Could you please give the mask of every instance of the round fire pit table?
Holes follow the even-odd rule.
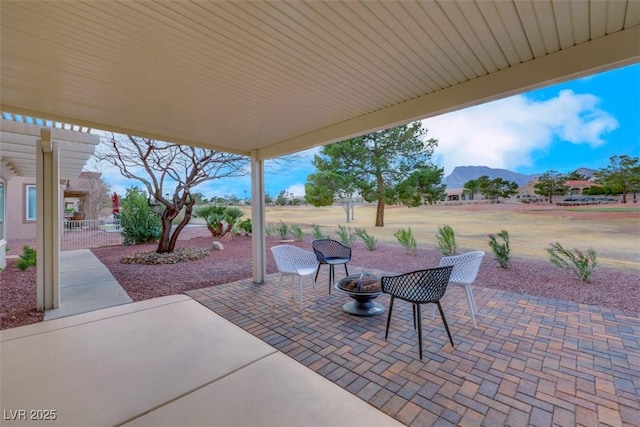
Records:
[[[379,277],[370,275],[350,275],[336,282],[334,286],[337,290],[350,296],[354,300],[343,305],[343,309],[346,313],[359,316],[374,316],[382,314],[385,310],[382,305],[374,301],[382,292]]]

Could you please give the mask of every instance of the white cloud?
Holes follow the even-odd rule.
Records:
[[[300,184],[298,183],[292,185],[288,187],[286,191],[290,193],[295,197],[304,197],[305,193],[305,188],[304,184]]]
[[[540,150],[547,150],[555,140],[596,147],[604,143],[603,135],[617,128],[619,124],[613,116],[598,108],[599,99],[592,94],[576,94],[569,90],[563,90],[554,98],[542,101],[531,100],[524,95],[515,96],[454,112],[423,120],[423,125],[428,131],[428,137],[438,138],[439,142],[434,154],[434,162],[445,168],[445,174],[449,174],[455,166],[468,165],[478,165],[515,170],[521,166],[531,166],[532,160],[531,153]]]

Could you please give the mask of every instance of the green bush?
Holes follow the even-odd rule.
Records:
[[[338,229],[336,232],[340,240],[340,242],[346,246],[351,247],[355,241],[356,237],[356,235],[352,234],[348,228],[344,225],[338,225]]]
[[[407,251],[409,253],[415,254],[417,251],[417,243],[415,238],[410,227],[407,229],[400,229],[395,232],[394,235],[399,242]]]
[[[506,269],[508,266],[510,258],[509,235],[506,230],[502,230],[498,233],[489,235],[489,245],[493,252],[494,256],[500,267]],[[497,238],[499,238],[503,241],[500,243]]]
[[[297,224],[293,224],[290,228],[295,240],[297,241],[301,241],[303,240],[304,234],[302,228]]]
[[[125,245],[132,245],[157,241],[160,237],[162,228],[159,216],[155,214],[149,204],[145,193],[135,187],[127,189],[126,195],[121,204],[120,225]]]
[[[555,265],[563,269],[570,270],[582,281],[586,283],[590,282],[591,277],[593,270],[597,264],[597,259],[596,252],[592,249],[588,249],[586,253],[576,249],[572,251],[566,249],[558,242],[552,244],[547,248],[547,252],[550,254],[550,261]]]
[[[243,220],[236,223],[237,224],[239,229],[246,235],[251,235],[252,231],[252,222],[250,218],[248,218]]]
[[[455,235],[454,231],[452,227],[448,225],[443,226],[438,228],[437,238],[438,242],[438,246],[441,253],[445,256],[450,256],[455,255],[458,246],[456,242]]]
[[[356,228],[356,230],[355,234],[360,238],[361,238],[367,247],[369,251],[372,251],[376,249],[377,245],[377,239],[374,237],[368,234],[368,232],[364,229]]]
[[[32,248],[27,245],[23,245],[23,253],[19,255],[19,258],[16,265],[20,270],[25,270],[28,268],[36,265],[36,257],[37,253],[35,249]]]

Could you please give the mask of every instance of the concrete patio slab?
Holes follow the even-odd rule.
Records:
[[[207,386],[133,421],[126,426],[250,426],[362,426],[398,426],[402,425],[380,411],[375,410],[356,396],[346,391],[287,356],[279,352],[270,355]]]
[[[371,406],[345,391],[256,338],[186,296],[171,296],[87,313],[0,332],[0,349],[3,426],[41,424],[45,421],[32,419],[30,409],[55,411],[55,419],[46,420],[47,425],[74,426],[120,425],[132,421],[143,424],[154,419],[157,409],[165,420],[178,420],[180,425],[190,420],[207,420],[206,425],[246,425],[248,413],[259,414],[254,423],[265,425],[281,425],[291,411],[300,411],[299,419],[318,420],[318,425],[340,425],[351,414],[361,414],[362,420],[378,420],[377,425],[395,423]],[[259,398],[269,399],[259,406]],[[27,413],[15,412],[24,408]]]

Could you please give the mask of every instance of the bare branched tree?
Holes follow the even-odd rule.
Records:
[[[196,200],[191,194],[191,189],[205,182],[222,178],[243,176],[249,174],[247,166],[249,159],[245,156],[169,143],[127,135],[112,134],[105,140],[107,149],[96,155],[100,160],[117,167],[123,176],[141,182],[145,187],[149,195],[164,207],[162,215],[162,233],[156,252],[165,253],[173,251],[179,234],[190,221]],[[173,222],[178,216],[184,208],[184,216],[175,228],[172,227]]]

